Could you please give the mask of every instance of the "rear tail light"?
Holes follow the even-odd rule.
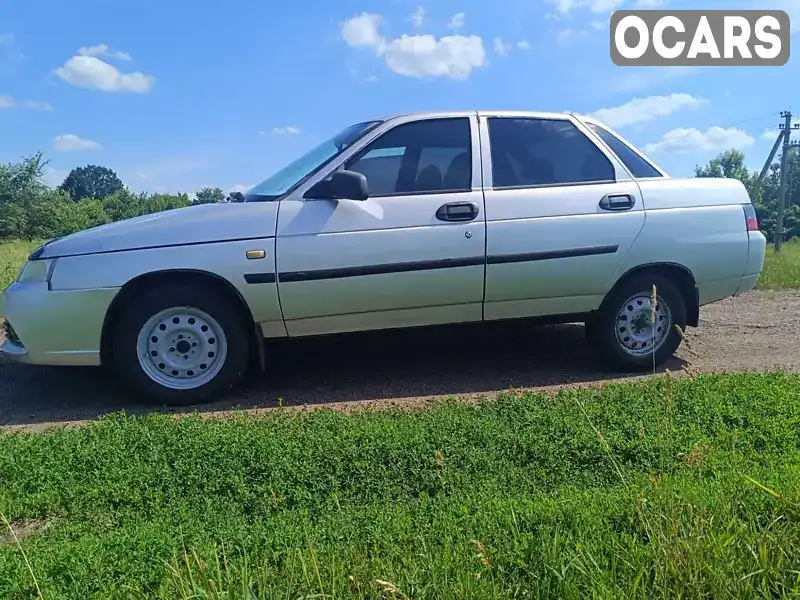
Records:
[[[752,204],[745,204],[743,206],[746,222],[746,227],[748,232],[754,231],[758,231],[758,222],[756,213],[754,208]]]

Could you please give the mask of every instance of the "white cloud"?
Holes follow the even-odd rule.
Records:
[[[646,9],[650,9],[663,8],[667,6],[669,0],[636,0],[634,6],[637,8]]]
[[[777,139],[777,137],[781,130],[775,129],[765,129],[760,136],[761,139],[767,140],[773,142]]]
[[[48,102],[29,100],[18,102],[11,96],[6,94],[0,94],[0,109],[6,109],[18,107],[35,110],[53,111],[53,108]]]
[[[466,23],[465,13],[459,12],[454,15],[450,21],[446,26],[448,29],[452,29],[455,32],[464,27]]]
[[[466,79],[474,68],[482,67],[487,64],[486,55],[482,39],[477,36],[446,36],[437,40],[433,35],[408,36],[404,35],[389,42],[382,53],[389,68],[396,73],[411,77],[448,77],[459,80]]]
[[[494,52],[502,56],[506,56],[510,49],[511,45],[505,42],[500,36],[494,38],[493,42]]]
[[[126,73],[121,72],[113,66],[94,56],[87,56],[78,54],[70,58],[61,66],[55,69],[54,73],[62,80],[75,86],[109,92],[121,92],[144,93],[149,92],[155,82],[155,78],[140,72]]]
[[[100,44],[98,45],[81,47],[76,54],[84,56],[104,56],[109,58],[127,61],[131,61],[132,59],[131,55],[127,53],[119,51],[111,51],[108,45],[104,44]]]
[[[725,128],[714,126],[703,132],[695,128],[678,128],[665,133],[658,142],[647,144],[643,150],[647,153],[678,152],[707,151],[721,151],[733,148],[742,149],[752,146],[754,142],[754,138],[742,130],[733,128]]]
[[[350,18],[341,25],[341,34],[343,39],[349,46],[356,47],[379,47],[383,41],[378,30],[382,22],[382,17],[377,14],[361,13],[363,14]]]
[[[708,103],[707,99],[697,98],[689,94],[681,93],[677,93],[666,96],[652,96],[644,98],[635,98],[619,106],[611,108],[602,108],[594,112],[592,116],[614,128],[622,127],[647,122],[671,114],[685,108],[695,109]]]
[[[341,36],[349,46],[360,48],[372,48],[376,54],[384,60],[387,67],[395,73],[410,77],[448,77],[459,80],[466,79],[474,68],[487,65],[486,53],[482,38],[477,36],[449,35],[438,39],[432,35],[411,35],[405,34],[397,38],[387,39],[381,36],[379,30],[382,20],[380,15],[363,13],[344,22],[341,27]]]
[[[521,50],[530,50],[531,46],[529,42],[527,40],[524,40],[517,42],[517,48]]]
[[[427,13],[423,6],[418,6],[414,12],[408,17],[408,21],[410,21],[415,28],[421,27],[424,23]]]
[[[609,26],[609,22],[608,21],[600,20],[591,20],[590,25],[593,29],[598,30],[602,30]]]
[[[278,127],[273,128],[273,133],[277,135],[298,135],[301,131],[295,126],[284,126]]]
[[[82,139],[73,134],[64,134],[54,138],[52,142],[52,148],[57,151],[72,151],[96,149],[100,149],[101,148],[100,144],[94,141],[86,139]]]

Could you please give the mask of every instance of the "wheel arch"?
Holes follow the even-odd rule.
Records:
[[[674,282],[680,291],[686,305],[687,315],[687,325],[697,327],[699,323],[699,293],[694,276],[690,269],[681,264],[668,262],[660,262],[658,263],[649,263],[635,266],[627,271],[615,281],[613,286],[609,290],[606,297],[616,288],[633,278],[644,273],[655,273],[663,276]]]
[[[254,320],[249,306],[240,292],[230,281],[214,273],[197,269],[166,269],[140,274],[124,284],[114,298],[105,315],[101,335],[100,354],[101,364],[106,365],[110,364],[111,334],[115,324],[128,304],[136,298],[138,294],[163,284],[176,282],[210,287],[226,298],[236,307],[237,311],[246,322],[251,332],[251,357],[259,359],[258,365],[263,367],[263,351],[264,341]]]

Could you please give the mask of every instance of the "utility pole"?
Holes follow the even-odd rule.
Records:
[[[792,122],[792,115],[790,111],[784,111],[780,114],[784,119],[784,124],[781,124],[783,145],[782,150],[780,180],[778,199],[777,221],[775,235],[774,246],[775,252],[780,252],[784,233],[784,218],[785,198],[787,183],[787,173],[788,163],[791,141],[791,133],[793,129]]]

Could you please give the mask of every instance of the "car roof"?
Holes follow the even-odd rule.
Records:
[[[420,112],[398,113],[384,116],[376,120],[387,121],[402,118],[414,117],[423,119],[430,118],[455,117],[462,117],[476,115],[484,117],[498,116],[499,117],[525,117],[548,118],[558,118],[563,119],[571,115],[581,118],[580,115],[570,112],[525,111],[517,110],[444,110],[442,111],[430,111]]]

